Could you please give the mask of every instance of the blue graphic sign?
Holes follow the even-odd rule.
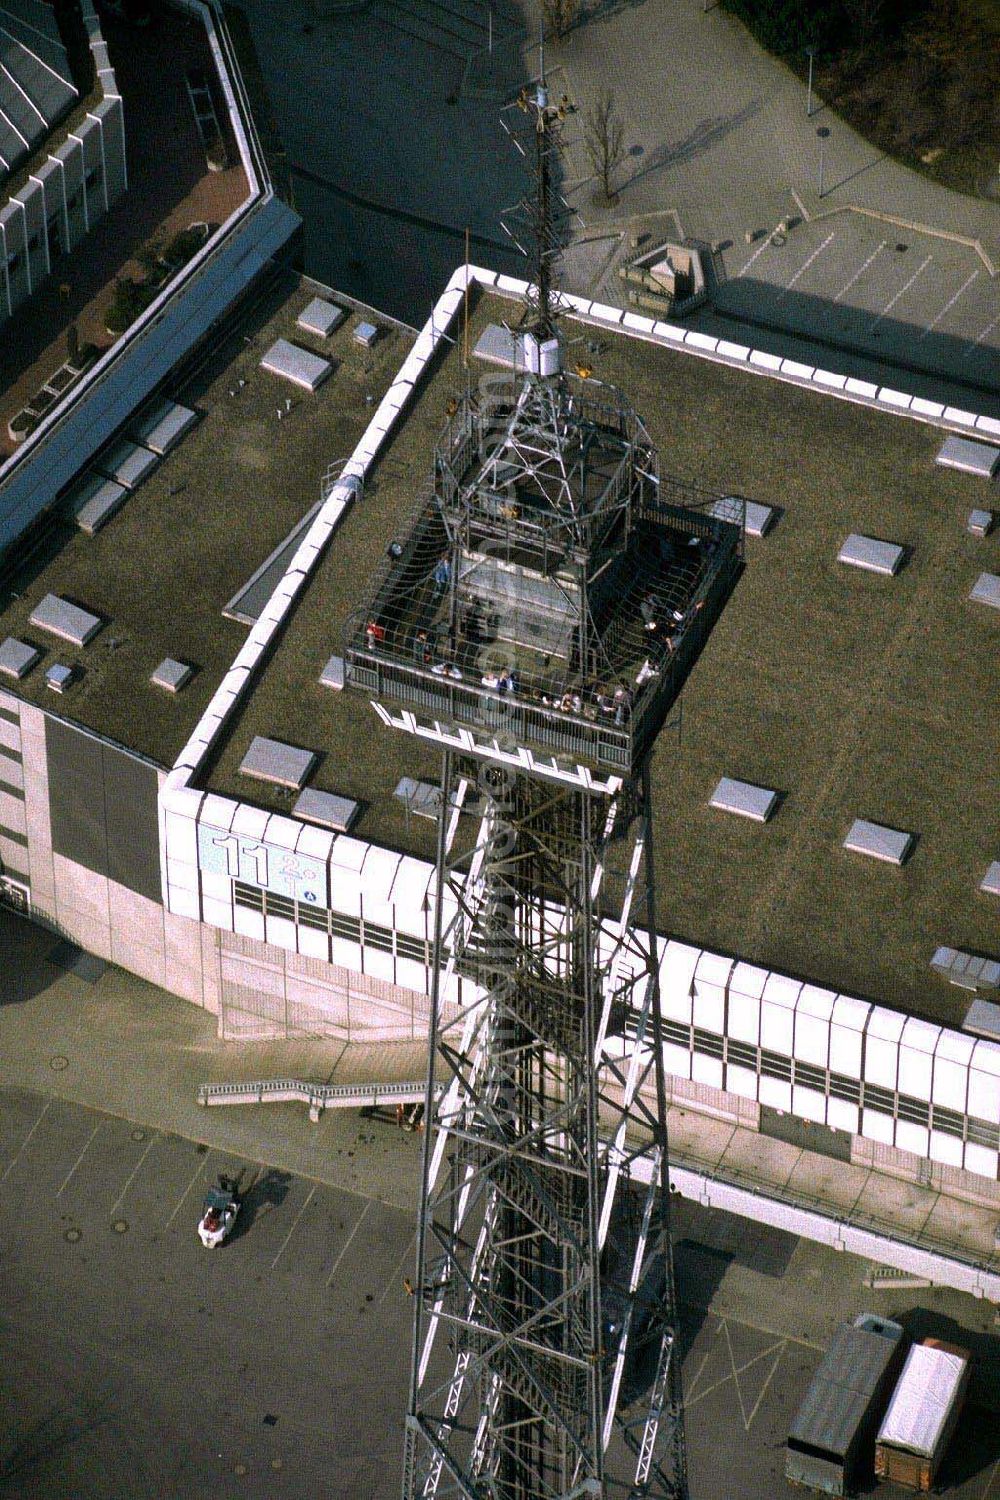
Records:
[[[325,863],[247,835],[231,833],[198,823],[198,861],[200,870],[224,875],[284,897],[320,907],[327,906],[327,876]]]

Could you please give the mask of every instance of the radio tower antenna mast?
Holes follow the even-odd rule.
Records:
[[[524,204],[534,226],[536,282],[510,370],[483,374],[475,394],[452,401],[428,486],[415,494],[413,516],[346,631],[345,685],[367,697],[385,726],[441,748],[426,1106],[402,1500],[611,1500],[687,1500],[688,1485],[673,1267],[649,765],[657,736],[741,569],[742,527],[721,517],[716,497],[659,477],[658,454],[640,417],[617,389],[561,370],[551,274],[559,243],[552,165],[568,101],[551,106],[543,77],[516,101],[534,127],[535,193]]]

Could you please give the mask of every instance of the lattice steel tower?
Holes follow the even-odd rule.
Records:
[[[543,78],[518,101],[534,133],[536,282],[525,327],[506,333],[516,364],[453,401],[432,474],[345,644],[347,684],[368,694],[384,723],[442,746],[428,1108],[419,1230],[410,1400],[405,1432],[404,1500],[439,1494],[477,1500],[568,1500],[570,1496],[687,1497],[687,1477],[669,1221],[666,1114],[657,975],[649,765],[655,739],[741,566],[742,528],[714,514],[711,498],[659,476],[657,454],[642,422],[617,389],[563,372],[551,274],[554,250],[552,162],[565,105],[550,105]]]

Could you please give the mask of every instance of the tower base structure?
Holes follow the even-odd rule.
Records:
[[[604,794],[551,782],[448,751],[443,756],[443,807],[459,779],[475,785],[483,801],[479,837],[471,849],[450,849],[443,819],[439,836],[437,917],[439,950],[447,956],[434,996],[427,1102],[430,1119],[435,1081],[445,1087],[425,1141],[410,1406],[406,1424],[404,1497],[451,1495],[486,1500],[568,1500],[572,1496],[680,1497],[687,1494],[675,1293],[670,1239],[665,1096],[661,1047],[648,775],[644,772]],[[476,985],[479,997],[459,1023],[443,1023],[439,998],[455,968]],[[633,1181],[633,1164],[646,1157],[641,1185]]]

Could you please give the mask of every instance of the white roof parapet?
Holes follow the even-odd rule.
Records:
[[[254,669],[322,556],[322,549],[363,484],[364,477],[385,438],[392,431],[425,366],[449,330],[463,298],[446,295],[450,313],[443,310],[440,299],[393,382],[382,399],[354,451],[300,543],[282,579],[242,647],[175,764],[175,769],[185,768],[183,780],[169,775],[160,796],[172,797],[177,785],[187,783],[229,712],[246,689]],[[465,270],[463,265],[452,279],[465,292]],[[236,668],[250,668],[242,680],[232,680]]]

